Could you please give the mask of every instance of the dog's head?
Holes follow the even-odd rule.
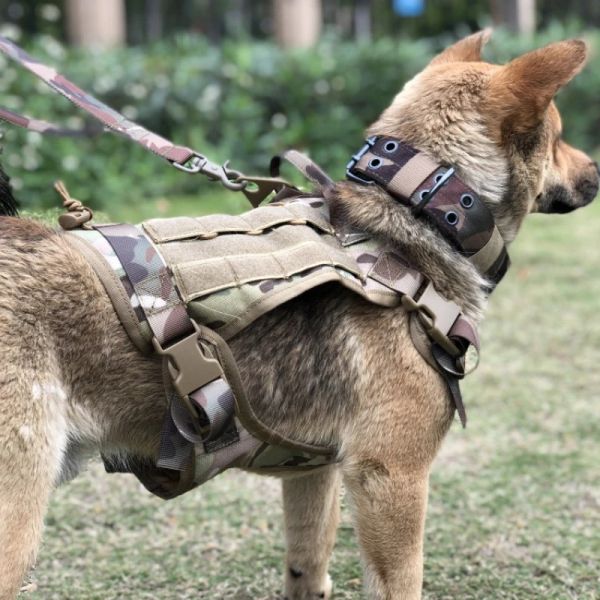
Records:
[[[599,184],[598,166],[591,158],[562,141],[562,123],[553,99],[556,93],[582,69],[586,58],[586,47],[583,41],[573,40],[555,43],[524,55],[503,66],[489,64],[481,60],[481,49],[491,33],[487,30],[463,39],[440,54],[418,75],[408,83],[369,131],[369,135],[387,135],[397,137],[457,168],[463,180],[480,194],[491,209],[506,242],[513,240],[526,214],[532,212],[565,213],[588,204],[597,195]]]

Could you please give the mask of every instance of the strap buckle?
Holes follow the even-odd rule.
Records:
[[[356,165],[360,160],[375,144],[377,140],[377,136],[371,136],[365,140],[365,144],[353,156],[346,166],[346,177],[348,179],[361,184],[370,185],[375,183],[374,181],[354,172]]]
[[[414,208],[414,212],[417,216],[419,214],[435,195],[447,182],[455,173],[455,169],[452,167],[448,167],[435,184],[432,189],[427,192],[420,200],[418,204]]]
[[[414,298],[407,295],[402,296],[401,303],[408,312],[416,311],[423,326],[429,338],[451,356],[455,358],[462,356],[463,351],[449,338],[448,334],[461,313],[460,307],[455,303],[442,297],[429,282],[420,295]]]
[[[184,172],[192,174],[201,173],[208,176],[212,181],[219,181],[225,188],[235,191],[242,190],[246,187],[247,183],[245,179],[241,178],[241,172],[228,168],[229,160],[221,165],[213,162],[203,155],[195,152],[187,161],[180,163],[175,161],[171,162],[174,167]]]
[[[201,343],[199,326],[192,320],[195,329],[193,333],[165,348],[160,343],[154,336],[153,341],[154,348],[159,355],[167,357],[168,361],[168,369],[173,381],[173,386],[181,398],[186,399],[191,393],[210,382],[222,376],[222,372],[219,362],[207,354]]]

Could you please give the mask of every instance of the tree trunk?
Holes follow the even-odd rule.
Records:
[[[274,19],[276,39],[280,46],[287,49],[294,48],[307,48],[312,46],[319,40],[322,24],[322,11],[321,0],[273,0]]]
[[[536,4],[535,0],[492,0],[492,12],[495,24],[505,26],[513,32],[528,35],[535,33],[536,21]]]
[[[74,45],[85,47],[102,48],[109,48],[124,45],[126,37],[126,25],[124,0],[66,0],[67,25],[69,38]]]
[[[369,0],[357,0],[355,7],[354,21],[355,25],[355,34],[358,41],[370,41],[372,35],[371,6]]]
[[[163,32],[163,13],[162,0],[146,0],[145,4],[146,18],[146,36],[148,41],[155,41],[161,39]]]

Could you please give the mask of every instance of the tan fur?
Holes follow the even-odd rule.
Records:
[[[381,309],[336,286],[324,286],[263,316],[231,342],[250,401],[259,417],[285,435],[316,443],[336,444],[340,449],[340,466],[283,481],[287,545],[286,593],[289,600],[328,598],[332,588],[326,572],[339,515],[338,495],[340,475],[349,493],[365,569],[367,597],[379,600],[417,599],[421,597],[424,523],[430,466],[452,421],[454,411],[442,379],[422,359],[412,345],[403,309]],[[55,483],[75,475],[77,458],[97,449],[112,455],[155,457],[165,405],[159,360],[141,356],[129,341],[102,287],[87,263],[54,233],[30,221],[0,217],[0,545],[0,600],[13,600],[38,548],[47,500]],[[589,202],[599,187],[597,171],[589,157],[559,141],[561,124],[551,96],[582,67],[585,52],[577,41],[554,45],[500,67],[479,60],[487,32],[465,39],[443,53],[407,85],[368,132],[396,136],[457,167],[464,180],[478,192],[493,211],[506,242],[514,238],[525,215],[532,210],[567,210]],[[343,182],[336,187],[332,208],[347,221],[395,246],[442,291],[479,321],[485,305],[480,275],[431,228],[381,190]],[[535,95],[524,95],[523,80],[535,76]],[[554,64],[556,76],[544,69]]]

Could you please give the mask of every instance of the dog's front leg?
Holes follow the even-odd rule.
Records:
[[[344,469],[344,482],[352,497],[356,527],[365,568],[365,589],[369,600],[417,600],[421,598],[423,559],[423,540],[428,484],[428,474],[426,469],[405,469],[400,465],[381,462],[373,456],[351,461]]]
[[[329,599],[331,595],[332,583],[327,571],[330,557],[334,545],[339,518],[340,488],[340,477],[338,468],[334,466],[324,468],[310,474],[295,478],[283,480],[283,492],[287,549],[285,597],[289,600],[314,600]]]

